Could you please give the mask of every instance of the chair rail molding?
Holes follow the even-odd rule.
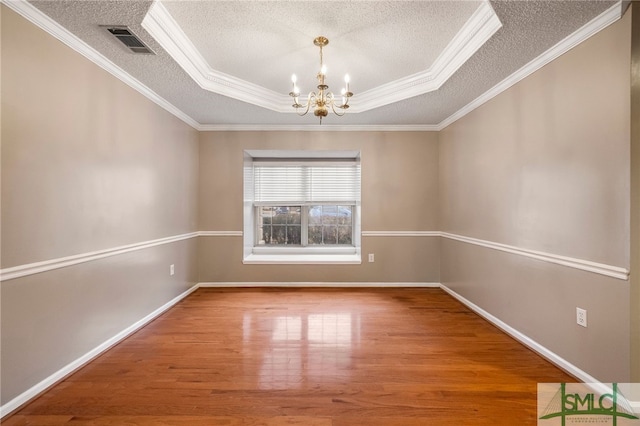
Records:
[[[407,238],[440,237],[522,256],[537,260],[603,275],[622,280],[628,280],[630,272],[627,268],[604,264],[592,261],[519,247],[441,231],[388,231],[379,230],[375,231],[362,231],[361,236],[367,238]],[[160,245],[197,237],[243,237],[243,231],[225,230],[218,230],[214,231],[198,231],[106,249],[5,268],[0,270],[0,282],[70,266]]]
[[[0,270],[0,281],[6,281],[26,276],[92,261],[152,247],[175,242],[196,237],[198,236],[198,232],[183,234],[152,240],[121,246],[53,259],[6,268]]]
[[[623,280],[628,280],[630,271],[626,268],[560,255],[517,247],[509,245],[445,232],[441,232],[441,236],[445,238],[492,249],[522,256],[537,260],[595,273]]]

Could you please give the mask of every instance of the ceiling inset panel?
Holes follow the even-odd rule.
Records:
[[[341,77],[347,72],[354,76],[362,76],[360,91],[364,91],[403,77],[427,70],[480,5],[481,1],[414,1],[410,2],[386,1],[325,2],[303,1],[284,2],[260,1],[253,2],[241,1],[161,1],[166,9],[212,68],[278,92],[289,91],[289,76],[294,72],[313,77],[318,70],[318,49],[313,44],[313,39],[321,34],[331,41],[325,49],[325,59],[331,76]]]
[[[312,2],[164,2],[154,4],[141,24],[185,71],[204,89],[278,112],[293,112],[287,93],[289,75],[294,72],[301,77],[300,87],[308,92],[315,88],[314,78],[319,68],[319,50],[310,42],[318,35],[329,36],[330,42],[324,50],[325,63],[329,66],[328,78],[336,83],[346,73],[357,76],[360,92],[352,112],[361,112],[436,90],[500,28],[501,24],[488,2],[399,2],[365,1],[345,4]],[[357,15],[357,25],[349,24]]]

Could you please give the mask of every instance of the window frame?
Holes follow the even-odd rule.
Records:
[[[253,193],[254,177],[253,168],[254,158],[273,158],[285,161],[290,158],[293,162],[302,159],[315,159],[320,158],[324,161],[351,159],[360,163],[360,153],[356,151],[272,151],[244,150],[244,223],[243,264],[361,264],[361,242],[360,195],[356,199],[354,204],[342,201],[320,202],[312,202],[304,201],[300,202],[274,203],[255,203]],[[351,206],[352,210],[351,221],[352,241],[351,245],[277,245],[257,245],[260,225],[259,217],[259,207],[265,205],[274,207],[289,206],[301,206],[301,231],[308,240],[308,228],[309,210],[316,205]],[[361,179],[360,172],[357,179]]]
[[[355,247],[355,223],[357,218],[355,216],[356,204],[350,204],[344,203],[340,204],[332,203],[313,203],[289,205],[276,204],[264,204],[254,204],[254,249],[279,247],[302,248],[323,248],[327,249],[340,248],[351,248]],[[293,244],[289,245],[265,244],[263,245],[259,244],[260,228],[264,225],[260,223],[260,209],[264,207],[271,207],[275,208],[282,207],[300,207],[300,225],[301,242],[299,245]],[[350,221],[350,225],[334,225],[338,228],[343,227],[351,227],[350,244],[310,244],[308,238],[310,222],[309,218],[311,209],[319,206],[324,206],[349,207],[351,210]]]

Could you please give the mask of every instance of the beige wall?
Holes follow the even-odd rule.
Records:
[[[3,118],[2,145],[2,268],[179,234],[197,230],[197,213],[194,208],[197,195],[197,132],[85,58],[27,22],[5,7],[2,22],[2,112]],[[47,243],[33,244],[34,240]]]
[[[6,268],[197,231],[198,133],[111,75],[2,5],[1,27],[2,141],[2,267]],[[1,383],[3,404],[115,335],[197,283],[196,238],[1,282]],[[169,276],[169,266],[176,264],[176,276]]]
[[[634,269],[629,250],[629,100],[630,22],[629,15],[438,134],[434,132],[196,132],[106,72],[1,6],[2,90],[2,268],[41,261],[195,231],[242,231],[242,150],[251,149],[361,150],[363,176],[362,231],[442,231]],[[242,265],[242,237],[200,237],[8,281],[1,282],[1,381],[2,405],[198,282],[441,282],[602,381],[630,381],[630,365],[638,361],[637,327],[629,323],[638,317],[637,282],[633,295],[627,282],[437,237],[366,237],[362,238],[363,265]],[[589,310],[589,329],[575,325],[575,306]],[[177,275],[168,277],[168,264],[175,263]],[[366,263],[366,253],[376,253],[376,263]]]
[[[362,231],[433,231],[438,229],[437,216],[438,184],[438,135],[434,132],[202,132],[200,139],[200,205],[199,224],[201,231],[243,231],[243,150],[258,149],[360,150],[362,159]],[[439,282],[439,262],[437,237],[366,237],[362,238],[363,263],[359,265],[328,265],[320,266],[298,265],[242,265],[242,237],[200,237],[200,281],[315,282],[325,281],[364,282]],[[375,253],[375,263],[366,262],[366,253]]]
[[[629,85],[630,42],[630,13],[623,18],[450,126],[440,133],[440,218],[443,231],[526,248],[629,268],[629,162],[630,94]],[[600,276],[445,239],[442,243],[441,282],[602,381],[629,381],[629,282]],[[577,306],[587,309],[589,325],[587,329],[575,325],[575,310]]]
[[[631,91],[631,190],[631,271],[640,271],[640,4],[632,5],[632,28]],[[631,382],[640,383],[640,277],[632,272],[631,279],[630,316],[631,328],[630,332],[631,340]]]

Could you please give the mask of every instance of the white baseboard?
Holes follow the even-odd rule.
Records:
[[[486,311],[441,283],[441,288],[446,292],[476,313],[518,341],[568,373],[581,380],[586,383],[598,383],[599,381],[590,375],[527,336]]]
[[[38,396],[45,391],[94,359],[150,322],[190,294],[198,288],[198,283],[178,296],[166,303],[135,323],[120,332],[77,359],[68,364],[56,372],[0,407],[0,419],[6,416]]]
[[[499,319],[441,283],[440,288],[459,301],[476,313],[515,339],[547,360],[580,380],[601,394],[610,393],[611,390],[592,376],[527,336]],[[640,401],[628,400],[629,404],[635,413],[640,413]]]
[[[197,284],[152,312],[146,316],[96,347],[82,356],[78,358],[0,407],[0,420],[38,396],[45,391],[91,361],[104,352],[147,324],[200,287],[217,287],[221,288],[240,287],[342,287],[346,288],[373,287],[410,287],[423,288],[427,287],[440,288],[440,283],[351,283],[341,282],[337,283],[317,282],[295,282],[291,283],[279,282],[206,282]]]
[[[201,282],[198,287],[207,288],[231,288],[236,287],[240,288],[253,287],[279,287],[302,288],[322,287],[357,288],[379,288],[383,287],[398,288],[406,287],[409,288],[439,288],[441,283],[399,282]]]
[[[36,397],[113,346],[150,322],[158,316],[199,288],[266,287],[340,287],[347,288],[386,287],[440,288],[459,301],[476,313],[552,363],[586,383],[600,383],[595,378],[504,322],[441,283],[427,283],[399,282],[395,283],[373,282],[339,282],[335,283],[319,282],[295,282],[289,283],[279,282],[204,282],[197,284],[98,346],[0,407],[0,419],[11,413]],[[640,401],[629,401],[635,411],[640,410]]]

